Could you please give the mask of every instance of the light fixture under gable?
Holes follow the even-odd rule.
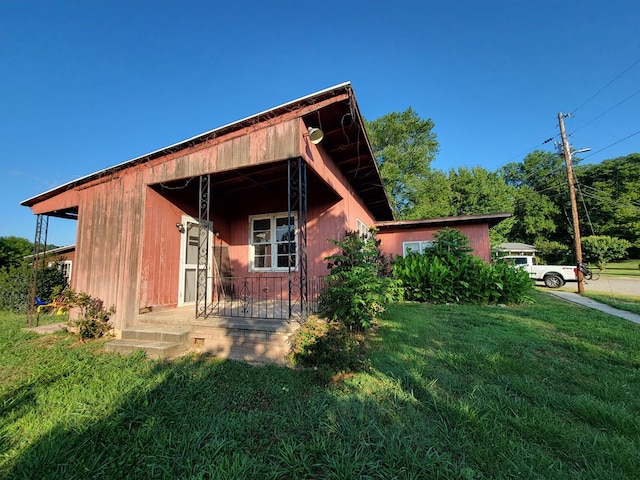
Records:
[[[319,144],[322,140],[324,136],[323,131],[320,129],[316,127],[308,127],[309,136],[311,143],[315,144],[315,145]]]

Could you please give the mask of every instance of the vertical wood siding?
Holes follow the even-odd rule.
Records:
[[[102,299],[106,306],[115,305],[114,323],[117,330],[130,326],[139,310],[145,307],[171,307],[178,303],[181,234],[175,226],[186,215],[197,216],[198,197],[188,199],[184,193],[164,193],[159,185],[178,180],[196,179],[200,175],[293,158],[303,158],[309,165],[310,174],[321,178],[324,185],[308,198],[308,255],[310,276],[327,275],[325,257],[335,252],[337,248],[326,240],[341,238],[346,229],[356,229],[358,220],[373,226],[372,215],[352,191],[348,181],[324,150],[322,144],[313,145],[304,140],[305,124],[296,118],[275,125],[256,125],[178,152],[112,173],[35,205],[32,210],[37,213],[78,206],[77,246],[74,273],[75,288]],[[216,241],[228,247],[233,276],[247,275],[249,246],[248,217],[254,214],[286,211],[287,191],[257,194],[257,189],[232,204],[218,201],[213,203],[213,220],[221,235]]]

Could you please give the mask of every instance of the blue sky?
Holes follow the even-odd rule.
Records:
[[[441,150],[432,168],[447,169],[477,165],[493,170],[509,162],[520,160],[535,147],[552,150],[554,144],[541,142],[558,134],[557,113],[575,112],[566,122],[574,148],[592,147],[584,161],[595,162],[640,151],[640,101],[640,3],[628,0],[592,1],[527,0],[397,1],[189,1],[25,0],[0,2],[0,158],[1,174],[0,236],[16,235],[33,240],[36,218],[19,202],[56,186],[286,102],[345,81],[351,81],[363,115],[369,120],[411,107],[422,117],[433,119]],[[48,241],[63,246],[75,242],[75,222],[51,219]]]

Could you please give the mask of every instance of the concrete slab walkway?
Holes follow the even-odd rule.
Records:
[[[68,322],[63,322],[59,323],[55,323],[42,325],[35,327],[26,327],[25,330],[32,331],[39,334],[48,334],[53,333],[57,331],[62,330],[68,327]]]
[[[554,291],[547,292],[567,301],[598,310],[608,314],[616,316],[640,325],[640,315],[623,310],[617,309],[608,305],[603,304],[574,292],[560,291],[556,290]]]

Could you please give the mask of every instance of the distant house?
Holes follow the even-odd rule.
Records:
[[[534,256],[537,251],[533,245],[526,244],[522,243],[512,243],[506,242],[498,245],[494,250],[499,256],[508,255]]]
[[[37,215],[77,219],[77,234],[72,283],[76,290],[86,292],[117,308],[113,321],[118,334],[149,318],[145,313],[177,309],[199,319],[198,328],[210,318],[288,318],[307,314],[313,305],[328,267],[324,258],[336,251],[328,239],[340,239],[346,230],[363,230],[377,226],[384,253],[402,256],[408,243],[429,242],[438,229],[448,225],[466,233],[477,256],[490,260],[488,228],[510,214],[457,217],[409,222],[395,221],[351,85],[346,82],[67,183],[21,202]],[[205,345],[214,334],[204,337]]]
[[[56,263],[64,275],[67,286],[72,286],[72,282],[73,264],[75,256],[75,245],[67,245],[69,246],[64,246],[46,250],[43,254],[47,266],[52,266]],[[33,259],[33,255],[25,256],[25,259],[31,260]]]

